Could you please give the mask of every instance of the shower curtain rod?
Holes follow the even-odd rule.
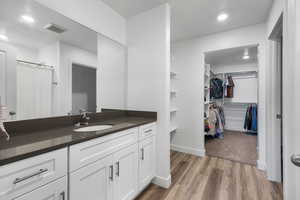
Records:
[[[48,67],[52,69],[54,69],[54,67],[52,66],[40,63],[37,63],[28,61],[20,60],[15,60],[18,62],[29,64],[31,64],[39,66]]]

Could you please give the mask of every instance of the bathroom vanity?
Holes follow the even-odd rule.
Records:
[[[107,200],[126,200],[133,199],[151,182],[155,175],[155,148],[156,126],[156,117],[135,116],[134,114],[124,114],[124,112],[120,112],[113,117],[111,116],[102,121],[98,121],[95,118],[90,125],[98,125],[109,124],[113,127],[104,130],[87,132],[75,132],[73,126],[60,125],[46,130],[38,129],[32,132],[26,132],[12,135],[9,142],[4,139],[0,140],[1,145],[0,150],[0,200],[39,200],[43,199],[64,200],[100,199]],[[103,116],[110,114],[105,112],[97,115]],[[44,118],[39,124],[46,123]],[[11,127],[16,130],[21,127]],[[27,121],[22,124],[31,123]]]
[[[33,0],[1,0],[0,15],[0,36],[0,200],[129,200],[134,198],[151,182],[155,175],[156,157],[155,151],[156,137],[156,123],[157,117],[155,112],[126,111],[126,74],[124,70],[127,62],[125,58],[126,47],[100,34]]]

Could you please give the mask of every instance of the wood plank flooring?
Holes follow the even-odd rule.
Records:
[[[225,130],[223,139],[213,138],[206,137],[205,143],[206,155],[225,159],[239,162],[256,166],[257,156],[258,158],[257,151],[257,135],[248,135],[244,133]]]
[[[152,184],[139,196],[135,200],[282,200],[282,188],[281,184],[271,182],[266,179],[264,172],[260,171],[256,167],[214,157],[207,157],[200,158],[192,155],[171,151],[171,164],[172,184],[169,189],[164,189]]]

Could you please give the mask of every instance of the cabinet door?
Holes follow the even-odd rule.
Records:
[[[16,198],[12,198],[10,199],[17,200],[66,200],[68,199],[66,195],[67,195],[67,178],[65,177],[62,178],[56,181],[43,186],[37,189],[25,194],[20,196]]]
[[[112,200],[114,175],[113,169],[112,155],[111,155],[97,161],[74,172],[70,174],[70,200]]]
[[[136,144],[129,147],[123,149],[119,151],[114,154],[115,172],[115,177],[116,177],[114,185],[114,200],[130,200],[134,198],[137,193],[138,189],[138,145]]]
[[[155,173],[155,143],[154,138],[156,137],[151,137],[149,138],[144,140],[139,143],[139,189],[141,190],[149,184],[153,178]]]

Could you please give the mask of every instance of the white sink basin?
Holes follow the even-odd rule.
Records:
[[[107,129],[112,128],[112,125],[94,125],[96,126],[91,126],[75,129],[73,130],[76,132],[88,132],[99,131]]]

